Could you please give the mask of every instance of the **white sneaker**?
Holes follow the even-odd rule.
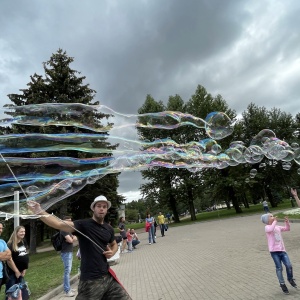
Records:
[[[75,295],[75,293],[70,290],[67,294],[66,292],[65,295],[67,297],[74,297]]]
[[[151,242],[148,244],[151,245]]]

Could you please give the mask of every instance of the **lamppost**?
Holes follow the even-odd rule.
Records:
[[[19,227],[19,191],[15,191],[14,194],[14,227],[15,229],[18,225]]]

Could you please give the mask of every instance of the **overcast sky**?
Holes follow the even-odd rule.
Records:
[[[19,93],[18,89],[25,88],[34,72],[43,75],[42,62],[47,61],[60,47],[76,60],[70,67],[81,72],[86,78],[86,82],[97,91],[96,100],[116,111],[127,114],[136,114],[138,108],[143,104],[147,94],[151,94],[156,100],[167,102],[169,96],[179,94],[186,102],[194,92],[198,84],[202,85],[214,96],[220,93],[232,109],[239,113],[245,110],[250,102],[268,108],[277,107],[294,115],[298,112],[300,93],[300,0],[294,0],[144,0],[106,0],[47,0],[0,0],[0,107],[9,102],[8,93]],[[119,193],[125,193],[129,200],[136,199],[141,178],[138,172],[123,174],[120,178]]]

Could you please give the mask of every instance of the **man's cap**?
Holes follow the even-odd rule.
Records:
[[[90,206],[91,210],[94,210],[94,208],[96,204],[96,203],[101,202],[106,202],[108,207],[108,210],[111,206],[111,202],[107,200],[107,198],[105,196],[101,195],[97,197],[96,197],[93,202],[92,202]]]

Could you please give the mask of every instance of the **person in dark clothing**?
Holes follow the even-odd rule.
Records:
[[[9,279],[6,285],[6,291],[12,286],[18,283],[19,276],[25,277],[25,275],[29,265],[29,257],[27,251],[27,246],[24,240],[25,234],[25,228],[22,226],[17,226],[14,230],[7,244],[10,250],[12,255],[11,259],[7,260],[8,268]]]
[[[131,298],[119,281],[114,273],[109,267],[107,260],[113,256],[119,249],[114,237],[114,229],[108,224],[103,222],[108,210],[111,206],[111,202],[107,200],[105,196],[97,196],[91,204],[90,207],[93,212],[92,218],[73,221],[63,221],[54,216],[42,210],[39,203],[32,201],[28,201],[29,208],[34,214],[44,216],[40,219],[49,226],[64,231],[74,233],[78,238],[81,256],[81,267],[80,280],[78,288],[78,294],[75,300],[98,300],[102,299],[121,300],[131,300]]]
[[[127,237],[126,230],[125,219],[124,217],[120,217],[119,222],[118,228],[121,236],[122,236],[122,244],[121,251],[122,255],[123,253],[127,253],[126,247],[127,243]]]

